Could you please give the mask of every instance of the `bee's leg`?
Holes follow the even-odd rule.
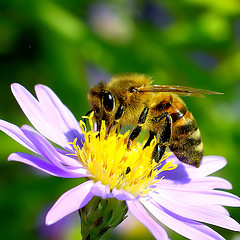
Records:
[[[151,141],[155,138],[153,137],[156,136],[155,132],[154,132],[150,130],[149,132],[149,136],[147,141],[143,147],[143,149],[150,145]]]
[[[167,112],[165,112],[152,119],[153,124],[154,123],[157,123],[164,119],[165,117],[165,121],[161,132],[158,141],[158,143],[156,144],[152,153],[152,159],[156,162],[158,163],[161,159],[165,152],[166,148],[170,142],[172,130],[172,119],[169,113]]]
[[[124,103],[123,105],[122,102],[118,108],[113,121],[110,123],[106,131],[105,139],[107,138],[110,132],[113,128],[119,121],[123,113],[124,107]]]
[[[148,114],[149,108],[147,107],[145,107],[141,113],[139,118],[138,120],[138,124],[132,131],[129,136],[127,143],[127,147],[129,150],[131,142],[138,137],[141,132],[142,128],[142,126],[145,122]]]
[[[116,132],[117,136],[120,132],[122,127],[122,124],[118,124],[118,125],[115,132]]]

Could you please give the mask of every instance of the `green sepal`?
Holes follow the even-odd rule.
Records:
[[[83,240],[96,240],[101,239],[104,234],[109,231],[113,229],[123,221],[127,217],[126,214],[128,210],[125,201],[120,201],[114,198],[103,199],[99,197],[94,196],[91,200],[86,206],[79,210],[79,212],[81,219],[81,232]]]

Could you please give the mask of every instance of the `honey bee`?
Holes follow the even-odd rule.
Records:
[[[199,167],[203,154],[203,145],[200,132],[197,127],[196,122],[191,112],[189,112],[186,105],[180,96],[194,96],[201,97],[205,94],[222,94],[220,93],[206,90],[180,86],[168,85],[152,85],[152,78],[146,75],[136,73],[122,74],[113,76],[109,83],[101,82],[91,88],[88,94],[88,99],[91,105],[91,109],[94,113],[94,117],[96,121],[98,130],[100,129],[101,121],[105,120],[107,128],[106,133],[106,137],[113,129],[123,125],[131,125],[135,126],[128,137],[128,148],[130,148],[132,143],[139,135],[143,129],[149,130],[149,136],[143,148],[149,146],[151,141],[156,137],[157,142],[152,153],[152,160],[159,162],[168,146],[171,150],[180,161],[194,166]]]

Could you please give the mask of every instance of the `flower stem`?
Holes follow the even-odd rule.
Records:
[[[94,196],[90,202],[86,206],[79,210],[81,221],[81,232],[83,240],[100,240],[103,236],[107,232],[113,229],[118,225],[126,218],[127,208],[125,201],[120,201],[114,198],[104,199]]]

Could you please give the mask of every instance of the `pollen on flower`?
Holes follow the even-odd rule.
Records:
[[[131,193],[135,196],[146,194],[150,189],[149,186],[161,180],[156,178],[160,172],[174,169],[178,166],[169,161],[165,165],[162,161],[169,157],[170,153],[165,154],[159,164],[151,160],[152,152],[157,139],[154,139],[149,146],[143,149],[141,143],[135,141],[131,146],[131,150],[127,149],[127,140],[129,133],[128,131],[124,134],[118,133],[117,135],[113,130],[105,139],[106,126],[104,121],[102,121],[100,132],[94,130],[93,116],[89,116],[88,119],[91,130],[88,132],[84,122],[80,121],[80,126],[85,137],[85,141],[81,149],[77,144],[77,140],[76,138],[72,144],[75,149],[75,154],[88,170],[91,175],[91,179],[95,181],[100,181],[104,185],[108,185],[111,190],[115,187],[118,189],[123,189]]]

